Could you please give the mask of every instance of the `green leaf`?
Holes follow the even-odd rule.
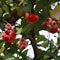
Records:
[[[0,48],[3,46],[3,42],[0,42]]]
[[[49,58],[49,56],[48,55],[44,55],[44,60],[48,60]]]
[[[25,34],[29,33],[31,31],[32,27],[32,25],[28,24],[23,28],[22,29],[22,33]]]
[[[4,0],[0,0],[2,3],[6,1]]]
[[[9,58],[3,60],[15,60],[15,58],[13,57],[11,57]]]
[[[0,49],[3,45],[4,41],[0,38]]]
[[[38,42],[42,41],[46,41],[47,40],[44,36],[40,35],[36,35],[37,41]]]
[[[9,13],[5,15],[2,17],[5,19],[10,18],[10,14]]]
[[[14,56],[10,53],[7,54],[2,57],[4,60],[15,60]]]
[[[6,13],[9,12],[9,9],[7,5],[3,5],[2,8]]]
[[[18,28],[15,30],[17,30],[16,34],[20,34],[22,30],[22,28]]]
[[[3,53],[3,52],[5,48],[3,47],[1,48],[0,49],[0,54]]]
[[[27,21],[26,20],[22,18],[21,25],[22,28],[26,26],[27,25]]]
[[[16,45],[16,42],[13,43],[15,44],[10,45],[6,43],[5,46],[4,54],[6,52],[7,53],[11,53],[12,54],[16,53],[18,49]],[[17,41],[18,41],[18,40],[17,39]],[[11,49],[8,49],[9,48]]]
[[[24,13],[25,12],[31,12],[31,9],[32,5],[30,1],[31,0],[26,0],[26,5],[23,6]]]
[[[49,40],[45,41],[44,42],[41,46],[45,48],[48,47],[48,41]]]
[[[0,7],[0,13],[3,13],[2,9]]]
[[[0,7],[0,15],[1,17],[3,12],[1,8]]]
[[[58,38],[57,43],[58,46],[60,46],[60,38]]]
[[[23,14],[24,13],[22,7],[16,7],[16,10],[19,17],[20,15],[20,18]]]

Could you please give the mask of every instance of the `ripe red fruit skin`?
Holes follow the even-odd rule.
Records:
[[[42,26],[46,28],[47,25],[45,21],[44,23],[43,21]]]
[[[8,36],[10,32],[10,29],[9,31],[8,29],[4,31]]]
[[[16,36],[15,32],[11,31],[13,32],[10,32],[9,37],[10,35],[10,39],[14,40],[16,37]]]
[[[19,43],[16,44],[16,45],[19,49],[23,50],[27,47],[28,43],[27,40],[26,42],[24,38],[21,38],[19,42]]]
[[[15,33],[14,36],[11,32],[11,35],[7,35],[5,32],[2,36],[2,39],[8,44],[12,44],[14,40],[16,37]]]
[[[8,44],[12,44],[13,42],[13,40],[10,40],[10,39],[5,42]]]
[[[24,42],[26,40],[24,38],[20,38],[20,42]]]
[[[16,37],[16,32],[15,34],[16,27],[15,26],[11,26],[11,25],[12,24],[8,23],[4,26],[8,29],[6,30],[4,30],[4,34],[2,35],[2,39],[8,44],[12,44]]]
[[[27,45],[26,44],[22,44],[20,48],[22,50],[24,50],[25,49]]]
[[[29,15],[28,11],[27,13],[26,11],[23,16],[24,16],[25,19],[28,19]]]
[[[56,27],[55,28],[51,28],[50,31],[50,32],[54,34],[54,33],[58,32],[58,28]]]
[[[38,22],[39,21],[39,17],[37,15],[33,14],[31,14],[28,19],[29,22],[31,23]]]
[[[8,44],[12,44],[12,42],[14,41],[10,40],[9,35],[3,34],[2,37],[4,41]]]
[[[5,26],[6,28],[10,30],[11,28],[11,24],[9,23],[8,22]]]
[[[11,29],[12,31],[16,31],[16,26],[12,26]]]
[[[2,37],[4,41],[5,41],[9,40],[9,36],[5,34],[3,34]]]
[[[56,21],[52,21],[51,25],[54,27],[58,27],[58,23]]]
[[[12,44],[16,37],[16,36],[15,32],[11,31],[13,32],[8,32],[6,31],[10,31],[9,30],[5,31],[6,32],[2,35],[2,39],[8,44]]]
[[[52,18],[46,18],[46,23],[51,23],[52,22]]]

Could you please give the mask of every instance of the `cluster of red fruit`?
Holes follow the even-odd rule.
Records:
[[[34,14],[30,14],[26,12],[24,15],[24,17],[27,21],[28,23],[33,24],[34,22],[38,22],[39,21],[39,17],[38,16]]]
[[[4,30],[4,34],[2,35],[2,39],[8,44],[12,44],[16,37],[16,32],[15,34],[16,27],[15,26],[11,26],[10,22],[9,24],[8,22],[5,26],[7,29]]]
[[[49,32],[54,33],[58,32],[58,23],[55,21],[51,19],[53,18],[46,18],[46,21],[42,23],[42,26],[48,29]]]
[[[17,44],[16,44],[18,48],[22,50],[26,48],[28,44],[28,42],[23,38],[21,38]]]

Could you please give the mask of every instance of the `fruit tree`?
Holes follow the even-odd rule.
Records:
[[[0,60],[52,60],[52,59],[56,60],[60,60],[60,56],[57,54],[59,54],[60,46],[60,24],[59,26],[60,22],[60,0],[0,0],[0,31],[1,29],[0,36]],[[32,58],[29,56],[27,56],[27,51],[29,50],[25,50],[27,46],[28,46],[31,45],[34,53],[34,58]],[[42,30],[46,30],[48,33],[47,37],[48,36],[49,36],[48,39],[43,35],[42,35],[38,32]],[[53,39],[50,39],[50,34],[55,35],[53,34],[57,34],[57,37],[56,35],[53,37],[57,38],[57,41],[55,45]],[[49,48],[46,51],[38,48],[38,47]],[[18,35],[22,35],[22,37],[17,38]],[[27,40],[28,38],[31,43],[29,45],[29,42]],[[40,42],[43,41],[43,43],[39,44],[37,43]],[[16,22],[18,21],[19,23]],[[13,55],[16,54],[15,56]]]

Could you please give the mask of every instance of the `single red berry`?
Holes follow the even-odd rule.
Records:
[[[46,23],[51,23],[52,22],[52,18],[46,18]]]
[[[58,23],[56,21],[52,21],[51,25],[54,27],[58,27]]]
[[[50,31],[51,33],[55,33],[58,32],[58,28],[57,27],[55,28],[51,28]]]
[[[10,32],[10,29],[9,31],[8,29],[4,31],[8,36]]]
[[[36,14],[35,17],[34,22],[38,22],[39,18]]]
[[[42,25],[44,28],[47,28],[47,26],[46,22],[43,22]]]
[[[24,41],[26,42],[24,42],[21,44],[20,44],[19,48],[22,50],[26,48],[28,44],[28,42]]]
[[[20,38],[20,42],[22,42],[26,40],[24,38]]]
[[[16,36],[15,32],[11,31],[9,35],[15,37],[16,37]]]
[[[38,22],[39,18],[37,15],[33,14],[31,14],[28,19],[29,22],[31,23]]]
[[[4,26],[8,29],[11,29],[11,25],[12,24],[8,23]]]
[[[9,40],[9,35],[3,34],[2,37],[3,40],[5,41]]]
[[[23,15],[25,19],[28,19],[29,15],[29,13],[27,12],[25,13],[23,14],[25,15]]]
[[[10,32],[9,37],[10,35],[10,40],[15,40],[16,36],[15,32]]]
[[[23,50],[26,48],[26,44],[25,46],[24,44],[20,46],[20,49]]]
[[[12,44],[13,42],[13,40],[10,40],[10,39],[5,42],[8,44]]]

